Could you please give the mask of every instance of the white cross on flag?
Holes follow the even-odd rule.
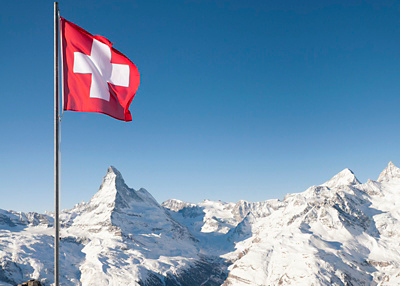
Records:
[[[105,38],[100,36],[94,36],[73,23],[61,18],[63,65],[64,110],[80,111],[85,112],[97,112],[106,114],[123,121],[131,121],[132,117],[129,110],[129,106],[134,97],[139,85],[140,77],[138,70],[134,64],[126,57],[118,51],[112,48],[112,43]]]

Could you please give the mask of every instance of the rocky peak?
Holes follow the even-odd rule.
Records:
[[[181,210],[186,207],[193,207],[196,205],[191,203],[186,202],[176,199],[170,199],[162,203],[162,205],[163,207],[172,211],[177,212]]]
[[[123,226],[127,219],[125,218],[131,216],[140,217],[149,210],[152,212],[159,212],[160,206],[152,196],[144,189],[135,190],[127,186],[120,172],[115,167],[111,166],[107,169],[107,172],[103,179],[99,189],[89,202],[79,207],[79,211],[80,215],[73,219],[74,226],[82,226],[87,227],[92,231],[113,230],[115,226]]]
[[[120,186],[125,184],[121,174],[115,167],[111,166],[107,170],[107,172],[103,179],[98,191],[92,198],[89,202],[89,204],[92,208],[96,205],[105,204],[113,209],[118,189],[121,189]],[[119,188],[116,188],[118,184]]]
[[[387,167],[382,171],[377,181],[380,182],[384,181],[388,181],[394,178],[400,178],[400,168],[396,167],[392,162],[389,162]]]
[[[115,185],[118,181],[119,186],[125,184],[124,180],[120,172],[113,166],[109,166],[107,170],[107,172],[102,181],[102,183],[99,190],[100,190],[104,187],[103,186],[111,185]]]
[[[98,191],[91,200],[89,204],[106,204],[111,205],[115,208],[123,208],[128,207],[129,203],[132,199],[136,201],[143,201],[143,200],[134,189],[129,188],[126,184],[120,172],[114,167],[110,166],[108,169],[106,174]]]
[[[337,174],[329,180],[323,184],[321,185],[330,188],[336,187],[344,185],[353,185],[360,184],[360,183],[354,174],[350,169],[346,168]]]

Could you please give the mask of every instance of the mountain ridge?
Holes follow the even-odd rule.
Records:
[[[108,168],[98,191],[90,201],[61,212],[61,247],[62,283],[68,285],[279,285],[400,285],[400,252],[397,247],[400,236],[400,170],[391,161],[376,181],[370,180],[361,184],[350,169],[344,169],[322,185],[312,186],[303,192],[286,195],[283,200],[268,200],[261,202],[248,202],[243,200],[233,203],[206,200],[197,204],[172,199],[160,204],[144,189],[135,190],[128,187],[119,171],[113,165]],[[32,278],[39,279],[46,286],[52,283],[53,214],[26,213],[0,210],[0,285],[13,285]]]

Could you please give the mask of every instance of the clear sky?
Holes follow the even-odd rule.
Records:
[[[62,123],[62,208],[70,208],[76,203],[89,200],[97,190],[109,164],[120,170],[129,186],[137,189],[144,186],[160,203],[172,197],[194,203],[206,199],[236,202],[241,199],[255,201],[284,197],[286,193],[301,192],[310,186],[323,183],[344,168],[351,168],[360,180],[375,179],[390,160],[400,165],[400,95],[400,7],[397,1],[153,1],[95,1],[70,0],[59,2],[61,15],[92,33],[105,36],[136,64],[141,74],[141,84],[131,107],[133,122],[125,123],[102,114],[65,112]],[[0,192],[0,208],[27,211],[53,211],[53,1],[2,1],[0,12],[1,56],[0,77],[1,87]]]

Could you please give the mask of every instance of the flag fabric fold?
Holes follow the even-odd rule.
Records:
[[[78,26],[61,17],[62,60],[63,72],[64,110],[84,112],[96,112],[106,114],[120,120],[127,121],[131,121],[132,117],[129,108],[139,86],[140,80],[140,75],[138,70],[134,63],[121,53],[112,47],[112,43],[107,39],[101,36],[94,36]]]

